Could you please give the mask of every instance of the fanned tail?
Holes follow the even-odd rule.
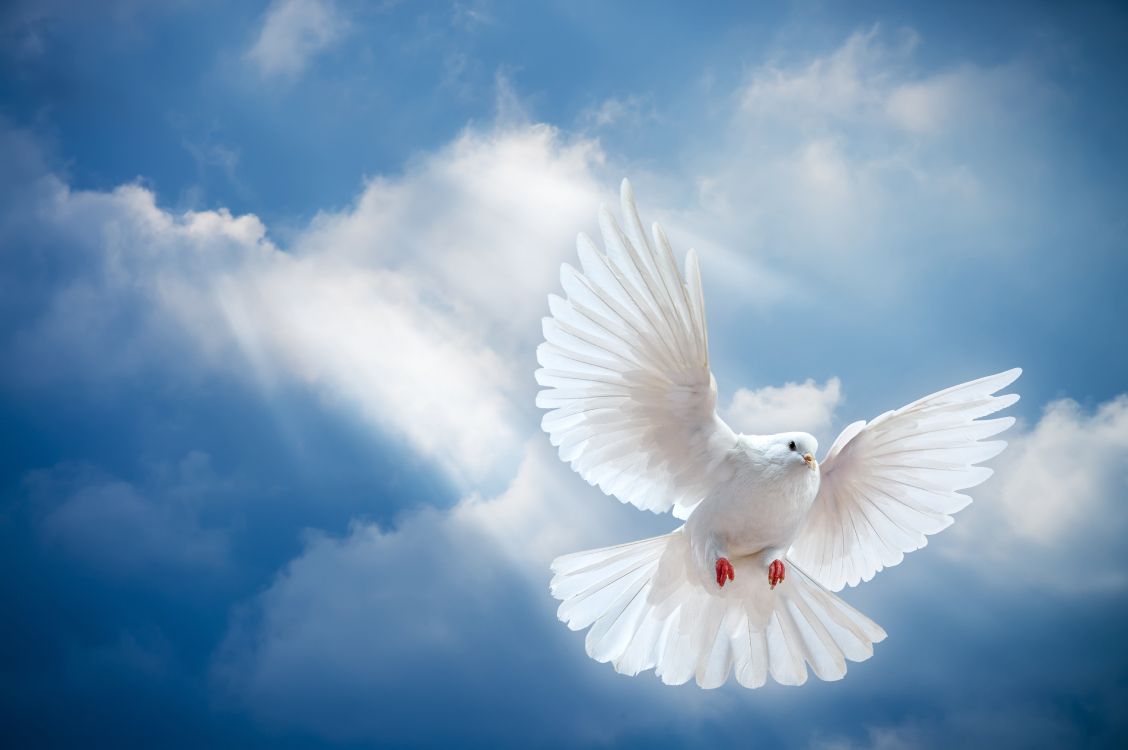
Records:
[[[694,677],[701,688],[718,688],[733,674],[740,684],[751,689],[764,685],[769,675],[779,684],[798,685],[806,682],[808,665],[821,680],[839,680],[846,674],[846,661],[863,661],[873,654],[873,645],[887,635],[878,625],[814,581],[789,560],[786,580],[770,590],[763,568],[751,558],[734,559],[735,580],[722,588],[695,575],[687,538],[680,529],[670,534],[621,545],[560,556],[552,564],[551,594],[562,601],[558,615],[573,631],[590,627],[586,641],[587,654],[596,661],[612,663],[617,672],[632,675],[653,668],[665,684],[682,684]]]

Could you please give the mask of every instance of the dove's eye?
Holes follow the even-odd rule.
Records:
[[[793,440],[789,442],[789,448],[792,452],[796,450],[796,444]]]

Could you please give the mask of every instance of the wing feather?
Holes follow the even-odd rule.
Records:
[[[606,208],[600,211],[599,222],[605,253],[582,233],[576,241],[580,270],[566,264],[561,268],[561,283],[565,296],[549,296],[550,316],[543,321],[545,342],[538,347],[537,382],[545,388],[537,395],[537,405],[548,410],[541,423],[561,455],[586,480],[623,501],[656,512],[672,510],[684,519],[716,481],[725,454],[735,445],[736,435],[716,414],[716,385],[709,368],[703,296],[697,258],[691,250],[687,257],[685,279],[680,275],[669,240],[656,224],[652,243],[643,231],[629,184],[624,180],[621,195],[625,232]]]
[[[831,591],[870,580],[880,570],[900,563],[905,554],[925,546],[928,537],[952,524],[952,515],[971,502],[971,498],[959,492],[984,482],[993,471],[976,465],[997,455],[1007,446],[1003,440],[986,440],[1013,426],[1014,418],[981,419],[1017,402],[1018,394],[993,395],[1019,377],[1021,370],[1016,369],[954,386],[882,415],[872,421],[851,423],[837,438],[822,462],[822,477],[818,496],[788,556]]]

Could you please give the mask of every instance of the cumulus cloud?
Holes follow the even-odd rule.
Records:
[[[737,390],[724,414],[727,421],[736,431],[754,434],[765,434],[787,431],[805,431],[817,436],[823,435],[830,429],[835,410],[842,400],[841,384],[839,378],[830,378],[820,387],[812,378],[800,383],[786,383],[782,386],[768,386],[753,390],[742,388]]]
[[[332,0],[274,0],[266,11],[256,38],[246,53],[246,59],[256,66],[263,76],[293,77],[303,72],[311,59],[325,50],[341,38],[348,25],[346,19]]]
[[[548,561],[561,552],[623,540],[618,504],[576,480],[540,439],[529,445],[514,481],[496,498],[467,497],[449,513],[428,508],[404,518],[394,531],[358,522],[344,538],[311,532],[302,553],[279,573],[268,589],[241,609],[215,662],[214,677],[232,703],[248,707],[265,725],[301,729],[333,740],[405,742],[425,728],[451,741],[468,738],[520,746],[532,734],[557,737],[561,745],[610,740],[626,728],[609,728],[620,711],[615,705],[640,688],[654,704],[682,703],[682,711],[709,713],[698,696],[675,695],[657,683],[629,686],[602,666],[580,660],[580,639],[555,622],[555,602],[547,595]],[[434,707],[450,701],[463,707],[458,726],[434,726]],[[398,709],[394,722],[378,708],[394,696]],[[566,708],[578,701],[587,707],[582,715]],[[624,508],[635,520],[643,515]]]
[[[1069,398],[1048,403],[1039,421],[1029,431],[1013,431],[1008,435],[1009,447],[993,464],[997,475],[977,494],[976,515],[955,527],[961,543],[950,550],[951,554],[972,564],[985,558],[992,562],[992,577],[1005,585],[1019,580],[1039,585],[1050,584],[1064,590],[1121,590],[1128,585],[1128,557],[1121,550],[1121,540],[1128,531],[1128,511],[1122,501],[1128,486],[1128,395],[1123,394],[1088,411]]]
[[[1097,520],[1102,527],[1109,522],[1108,511],[1114,511],[1117,521],[1123,521],[1128,514],[1104,507],[1103,499],[1121,494],[1128,486],[1128,394],[1098,406],[1093,414],[1086,414],[1074,400],[1066,399],[1049,403],[1035,428],[1015,444],[1006,462],[1007,473],[1000,485],[1001,500],[1016,534],[1042,544],[1073,538],[1079,529]]]
[[[546,290],[553,286],[558,264],[571,251],[575,229],[588,223],[600,189],[594,174],[603,157],[593,142],[568,140],[550,126],[507,125],[483,132],[467,131],[451,145],[419,161],[401,178],[372,180],[350,209],[320,215],[282,251],[268,238],[265,226],[254,215],[234,216],[225,210],[176,213],[159,207],[152,191],[135,183],[108,192],[74,191],[54,175],[42,175],[25,211],[11,211],[0,229],[17,245],[33,236],[46,256],[82,251],[73,276],[56,279],[36,296],[30,316],[11,341],[13,366],[5,377],[32,384],[78,377],[110,381],[153,367],[179,378],[203,370],[228,372],[267,389],[281,380],[305,383],[345,409],[355,409],[376,428],[401,437],[458,481],[505,480],[519,460],[523,438],[517,425],[532,400],[532,355]],[[17,287],[14,268],[2,278]]]
[[[599,191],[593,173],[601,155],[591,142],[567,142],[551,127],[533,125],[506,127],[487,133],[467,132],[449,146],[417,163],[403,178],[372,180],[353,206],[340,213],[318,215],[308,229],[295,237],[287,254],[272,253],[269,265],[256,264],[222,280],[215,294],[243,352],[252,353],[260,371],[270,372],[278,366],[344,396],[384,428],[406,435],[413,446],[445,467],[457,479],[475,482],[494,472],[509,472],[519,459],[518,396],[531,394],[530,364],[520,356],[530,351],[538,332],[545,288],[549,288],[576,228],[584,224]]]
[[[981,712],[977,704],[987,696],[1016,691],[1026,677],[1003,668],[984,676],[970,691],[960,675],[979,655],[950,645],[954,636],[975,641],[983,632],[969,626],[967,612],[999,611],[1017,618],[1047,603],[1014,591],[1016,581],[1032,581],[1032,550],[1009,547],[1013,559],[1002,567],[978,538],[973,553],[957,556],[975,582],[952,573],[941,556],[924,551],[906,563],[915,573],[887,572],[873,582],[842,595],[891,628],[892,643],[851,676],[847,689],[859,705],[844,709],[845,696],[834,686],[809,685],[802,692],[766,690],[755,695],[758,712],[746,715],[747,724],[731,720],[733,710],[750,708],[740,687],[716,693],[667,689],[645,676],[628,681],[581,657],[581,634],[570,633],[553,621],[554,603],[545,592],[548,560],[560,553],[666,531],[655,517],[620,506],[579,482],[540,439],[532,439],[512,484],[491,499],[470,495],[448,513],[429,509],[405,517],[394,531],[359,522],[342,538],[312,532],[302,553],[281,570],[268,589],[241,608],[214,663],[214,675],[230,703],[247,707],[266,726],[301,730],[338,741],[401,741],[429,722],[430,712],[414,708],[451,700],[472,707],[469,715],[511,716],[513,721],[459,724],[463,736],[502,745],[518,743],[532,731],[567,745],[596,741],[610,743],[647,731],[668,737],[720,717],[734,737],[752,731],[796,741],[796,725],[809,728],[814,748],[944,747],[952,737],[1037,738],[1074,739],[1075,728],[1018,700]],[[826,733],[821,720],[845,710],[850,716],[867,716],[865,706],[894,700],[904,679],[917,680],[944,706],[944,713],[924,711],[900,726],[865,725],[852,737]],[[1053,419],[1011,436],[1019,458],[1003,467],[993,486],[1010,486],[1024,462],[1041,460],[1045,433],[1058,431]],[[1004,508],[990,492],[974,492],[979,501],[959,518],[955,528],[990,524],[990,543],[1008,545],[1022,535],[997,520],[990,507]],[[1007,648],[996,659],[1021,659],[1031,669],[1059,669],[1063,692],[1079,690],[1087,678],[1065,668],[1067,651],[1048,667],[1030,664],[1028,653]],[[1119,399],[1090,417],[1075,415],[1061,440],[1097,425],[1117,425],[1123,405]],[[840,386],[792,383],[768,393],[811,391],[827,401]],[[371,708],[393,693],[406,708],[393,722]],[[1099,489],[1093,513],[1115,504],[1121,491],[1115,482]],[[1075,543],[1054,560],[1076,559]],[[920,639],[939,645],[922,656]],[[582,714],[568,708],[584,694]],[[1097,427],[1097,438],[1117,442]],[[1115,551],[1115,539],[1098,544]],[[553,711],[537,713],[547,701]],[[918,609],[905,605],[916,596]]]
[[[308,231],[297,238],[292,249],[298,254],[328,251],[360,267],[380,266],[409,273],[467,323],[484,327],[498,341],[527,343],[538,331],[546,290],[553,287],[560,262],[572,254],[577,229],[594,224],[594,209],[605,195],[605,185],[596,175],[605,158],[595,141],[566,139],[553,127],[537,124],[505,124],[488,131],[468,130],[450,144],[414,164],[403,179],[378,178],[370,182],[352,208],[343,212],[317,215]]]
[[[786,296],[809,300],[825,299],[825,292],[864,294],[867,300],[910,299],[930,282],[926,271],[937,256],[912,252],[924,236],[941,245],[986,247],[999,254],[1023,254],[1037,235],[1028,212],[1019,212],[1011,201],[1040,202],[1040,182],[1018,177],[1027,167],[1038,136],[1031,126],[1058,96],[1027,60],[1010,60],[994,66],[965,63],[941,68],[920,65],[920,49],[928,42],[910,31],[889,31],[876,27],[850,35],[839,47],[819,53],[793,53],[751,66],[734,94],[735,108],[718,134],[693,152],[698,198],[689,226],[710,228],[707,247],[729,247],[746,263],[757,261],[782,278]]]

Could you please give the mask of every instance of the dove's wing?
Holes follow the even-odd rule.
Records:
[[[624,179],[621,194],[626,234],[605,207],[600,211],[600,227],[607,253],[601,253],[587,236],[581,234],[577,243],[582,272],[564,264],[560,275],[567,299],[549,296],[551,316],[544,319],[545,342],[538,347],[537,383],[547,388],[538,394],[537,405],[550,410],[541,423],[562,457],[588,482],[642,509],[660,512],[672,508],[684,519],[718,477],[714,473],[737,435],[715,414],[716,386],[709,369],[704,305],[696,254],[691,250],[686,259],[686,282],[682,282],[667,238],[656,223],[652,245],[642,229],[629,184]]]
[[[1000,453],[1007,444],[1002,441],[982,441],[1011,427],[1013,417],[979,420],[1017,402],[1018,394],[992,396],[1022,374],[1019,368],[943,390],[871,421],[851,424],[839,435],[821,464],[821,487],[804,525],[787,556],[832,592],[870,580],[877,571],[900,563],[906,553],[926,546],[926,537],[951,525],[952,515],[972,501],[958,491],[978,485],[991,475],[991,469],[974,466]]]

